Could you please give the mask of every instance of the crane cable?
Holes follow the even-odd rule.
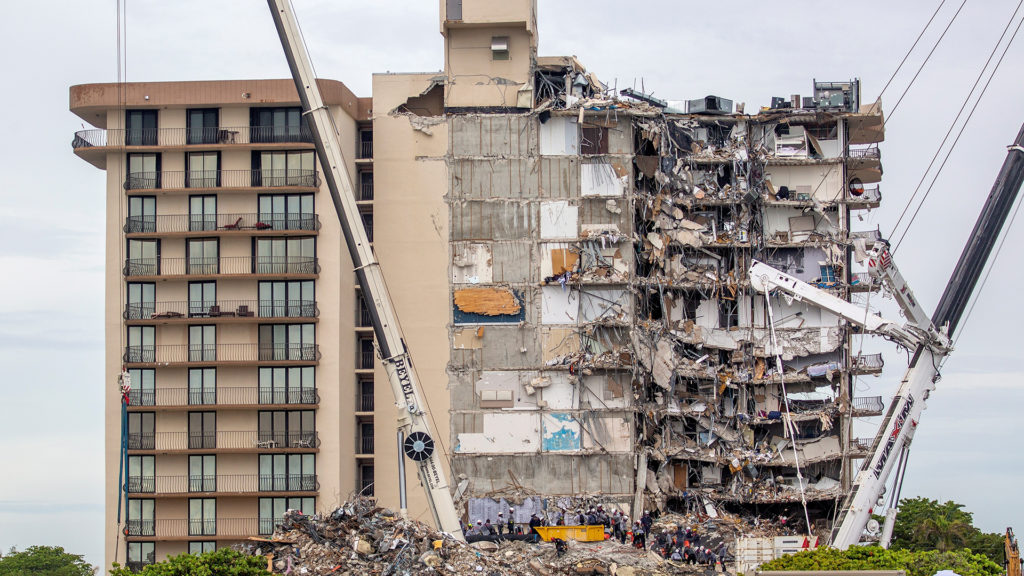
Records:
[[[965,98],[956,116],[951,123],[944,138],[936,150],[913,193],[906,203],[900,216],[893,228],[894,232],[898,229],[942,150],[961,117],[990,64],[1005,36],[1021,8],[1024,0],[1020,1],[1007,23],[1002,33],[994,46],[968,94]],[[959,140],[961,134],[969,121],[986,90],[1015,36],[1020,27],[1020,23],[1004,49],[1003,53],[978,97],[967,118],[961,127],[953,144],[948,151],[939,169],[935,174],[921,201],[921,205],[923,205],[935,182],[945,165],[946,161]],[[914,220],[912,216],[900,238],[900,243]],[[913,216],[917,214],[921,206],[918,207]],[[895,248],[891,251],[895,253]]]
[[[948,31],[959,15],[967,0],[963,1],[948,23],[939,37],[934,44],[914,75],[910,82],[904,90],[883,123],[883,127],[891,118],[929,60],[945,36]]]

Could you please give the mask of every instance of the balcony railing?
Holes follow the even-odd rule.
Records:
[[[373,159],[373,144],[372,140],[370,141],[359,141],[359,152],[358,159]]]
[[[225,539],[241,539],[265,532],[259,532],[261,520],[256,518],[232,518],[218,517],[214,519],[159,518],[151,522],[155,523],[155,533],[146,536],[153,536],[157,539],[214,536]],[[264,534],[272,533],[274,521],[270,520],[270,531]],[[137,536],[132,534],[128,536]]]
[[[125,233],[153,233],[239,231],[314,231],[320,230],[320,223],[317,213],[288,214],[248,213],[246,214],[225,214],[205,215],[183,214],[132,216],[127,217],[123,229]]]
[[[257,170],[238,169],[234,170],[194,170],[129,172],[122,186],[128,190],[211,188],[265,188],[290,187],[317,188],[320,183],[318,171],[310,169],[261,169]]]
[[[853,398],[852,405],[852,409],[855,416],[880,415],[884,409],[884,405],[882,396],[865,396]]]
[[[308,300],[220,300],[215,303],[207,302],[179,301],[127,303],[122,317],[127,320],[146,320],[188,318],[254,317],[263,318],[313,318],[319,316],[319,310],[316,301]]]
[[[200,390],[185,388],[167,388],[145,389],[133,388],[129,393],[129,406],[192,406],[215,405],[314,405],[319,403],[318,391],[314,388],[280,389],[253,387],[222,387],[212,390]]]
[[[876,354],[862,354],[853,358],[853,369],[858,372],[867,373],[880,372],[884,366],[884,360],[881,353]]]
[[[123,273],[127,277],[144,276],[191,275],[199,276],[220,275],[286,275],[290,274],[303,275],[314,275],[319,273],[320,269],[317,258],[313,257],[258,257],[241,256],[237,257],[202,258],[198,257],[182,258],[158,257],[154,258],[126,258]]]
[[[147,520],[143,519],[127,519],[125,531],[127,536],[153,536],[155,533],[155,521],[151,519]]]
[[[277,449],[306,449],[319,447],[319,440],[317,431],[249,431],[188,432],[183,431],[175,432],[128,433],[128,450],[183,450],[216,449],[254,450]]]
[[[360,351],[358,369],[362,369],[366,370],[370,369],[374,369],[375,359],[375,353],[372,347],[367,348],[366,346],[362,346]]]
[[[129,477],[126,487],[129,493],[183,494],[219,492],[236,493],[316,491],[320,489],[316,474],[248,474],[246,475],[221,475],[199,476],[179,475],[139,477]]]
[[[374,187],[372,178],[362,177],[360,184],[360,192],[359,201],[372,201],[374,198]]]
[[[125,568],[132,572],[141,572],[147,565],[155,563],[155,558],[151,558],[144,561],[125,561]]]
[[[871,438],[856,438],[850,440],[850,451],[855,454],[867,454],[871,448],[874,440]]]
[[[849,234],[849,238],[852,239],[862,238],[869,241],[878,241],[882,239],[882,235],[879,229],[875,228],[877,229],[872,230],[860,231],[851,231]]]
[[[849,152],[849,158],[856,159],[880,159],[880,149],[876,146],[866,147],[868,148],[850,149]]]
[[[360,411],[365,412],[372,412],[374,409],[374,394],[370,393],[364,393],[360,395],[359,404]]]
[[[95,129],[76,131],[72,144],[73,149],[113,146],[171,146],[247,144],[258,143],[312,143],[312,135],[304,124],[297,126],[252,126],[188,128],[184,127],[131,130],[119,129]]]
[[[877,204],[881,202],[880,186],[872,186],[870,187],[865,187],[859,196],[852,196],[848,199],[848,203],[853,204]]]
[[[179,345],[132,345],[126,346],[123,357],[124,363],[155,363],[166,364],[228,362],[261,362],[284,361],[313,362],[319,360],[321,356],[317,344],[250,344],[201,344]]]
[[[374,454],[374,436],[361,436],[359,443],[359,454]]]

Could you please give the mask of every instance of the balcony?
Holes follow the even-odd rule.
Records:
[[[210,320],[235,319],[248,319],[254,321],[299,319],[306,320],[320,316],[317,302],[312,300],[220,300],[215,303],[187,301],[176,301],[127,303],[122,315],[129,324],[138,324],[144,321],[156,320],[168,323],[176,320],[186,324],[191,320],[200,320],[207,324]]]
[[[882,396],[865,396],[863,397],[855,397],[852,401],[852,416],[857,417],[879,416],[883,413],[884,407]]]
[[[374,393],[362,393],[359,397],[359,411],[364,412],[374,412]]]
[[[259,257],[240,256],[236,257],[190,258],[180,257],[132,258],[126,259],[122,273],[128,278],[155,278],[184,277],[199,278],[223,276],[255,276],[293,278],[305,278],[314,277],[321,271],[316,257]]]
[[[314,232],[320,230],[320,222],[316,213],[287,214],[264,214],[248,213],[246,214],[227,214],[205,215],[180,214],[137,216],[127,216],[123,229],[126,234],[136,236],[156,234],[174,234],[201,233],[205,236],[226,233],[242,233],[246,234],[263,233],[276,233],[292,231]]]
[[[359,145],[357,159],[373,159],[373,144],[372,140],[360,140]]]
[[[850,149],[848,155],[850,159],[867,160],[880,160],[880,149],[876,146],[868,146],[870,147],[855,149]]]
[[[358,199],[360,201],[372,201],[374,198],[374,189],[372,172],[362,172],[360,175],[360,193]]]
[[[855,458],[865,458],[869,454],[874,441],[872,438],[856,438],[850,440],[850,445],[849,456]]]
[[[249,343],[241,344],[130,345],[126,346],[122,359],[125,364],[148,366],[171,366],[196,364],[203,365],[237,365],[258,364],[265,365],[299,363],[313,363],[319,361],[321,355],[317,344],[263,344]]]
[[[126,488],[129,494],[194,494],[213,493],[242,495],[272,492],[314,492],[320,489],[316,474],[273,475],[259,474],[240,475],[191,476],[187,475],[129,477]]]
[[[320,184],[319,174],[316,170],[304,169],[262,169],[258,170],[201,170],[138,172],[129,173],[123,183],[124,190],[131,191],[174,190],[181,191],[214,190],[246,190],[254,188],[299,188],[316,190]]]
[[[151,559],[143,561],[126,561],[124,565],[129,571],[136,573],[140,572],[148,565],[155,563],[155,559],[151,557]]]
[[[280,405],[317,405],[320,399],[316,388],[279,389],[252,387],[221,387],[213,390],[200,390],[185,388],[167,388],[145,389],[133,388],[129,394],[129,407],[181,407],[208,406],[250,408]]]
[[[357,450],[357,454],[362,455],[374,455],[374,437],[370,435],[365,435],[358,439]]]
[[[199,537],[209,537],[216,536],[218,540],[223,539],[243,539],[260,534],[267,534],[272,533],[275,520],[269,519],[247,518],[231,518],[219,517],[215,519],[198,519],[178,518],[158,519],[150,521],[154,526],[154,533],[145,536],[128,533],[129,538],[143,539],[148,538],[162,541],[173,540],[185,541]],[[263,524],[267,524],[271,528],[266,532],[259,532]]]
[[[116,147],[138,148],[157,147],[215,146],[219,145],[313,143],[312,136],[304,123],[298,126],[253,126],[188,128],[182,127],[125,130],[126,129],[93,129],[76,131],[71,147],[76,150],[93,148]]]
[[[857,196],[852,195],[845,201],[851,210],[861,209],[872,209],[880,206],[881,199],[880,186],[871,186],[869,187],[864,187],[862,193]]]
[[[318,433],[314,431],[265,431],[250,430],[246,431],[232,431],[202,432],[198,433],[181,431],[175,432],[149,432],[128,434],[128,450],[179,451],[210,450],[244,452],[257,452],[270,450],[307,451],[317,449],[319,445]]]
[[[854,357],[852,362],[851,371],[856,374],[880,374],[884,366],[884,360],[881,354],[864,354]]]

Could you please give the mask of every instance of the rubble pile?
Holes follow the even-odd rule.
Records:
[[[245,553],[267,557],[269,569],[275,574],[356,576],[365,574],[394,575],[460,575],[464,574],[544,576],[565,575],[612,574],[623,576],[657,576],[682,573],[704,573],[708,567],[667,560],[654,551],[634,547],[628,539],[623,543],[614,539],[597,542],[568,542],[567,550],[560,556],[554,544],[545,542],[503,541],[461,542],[422,523],[403,519],[393,511],[378,507],[372,498],[359,497],[342,505],[330,514],[309,516],[289,509],[271,538],[254,537],[239,546]],[[752,528],[737,517],[725,514],[713,519],[697,514],[665,514],[654,524],[647,542],[649,548],[661,534],[676,531],[680,526],[693,528],[705,537],[705,546],[729,545],[741,532],[745,534]],[[769,534],[778,529],[765,523],[759,531]],[[723,572],[724,563],[714,568]]]

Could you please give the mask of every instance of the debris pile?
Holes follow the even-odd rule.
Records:
[[[395,575],[464,574],[545,576],[552,575],[616,574],[620,576],[656,576],[681,573],[704,573],[708,566],[666,559],[663,543],[679,532],[689,529],[703,538],[700,545],[721,551],[721,562],[714,565],[715,570],[727,572],[731,544],[740,533],[749,535],[753,529],[764,535],[783,533],[786,528],[763,522],[760,528],[753,528],[738,517],[725,514],[713,519],[699,513],[662,515],[651,527],[646,549],[636,548],[627,537],[624,542],[613,538],[600,542],[569,542],[560,555],[554,543],[497,540],[466,544],[419,522],[401,519],[394,511],[378,507],[372,498],[358,497],[326,515],[305,515],[295,510],[289,510],[270,538],[254,537],[239,546],[245,553],[267,557],[269,569],[275,574],[355,576],[365,574]]]

